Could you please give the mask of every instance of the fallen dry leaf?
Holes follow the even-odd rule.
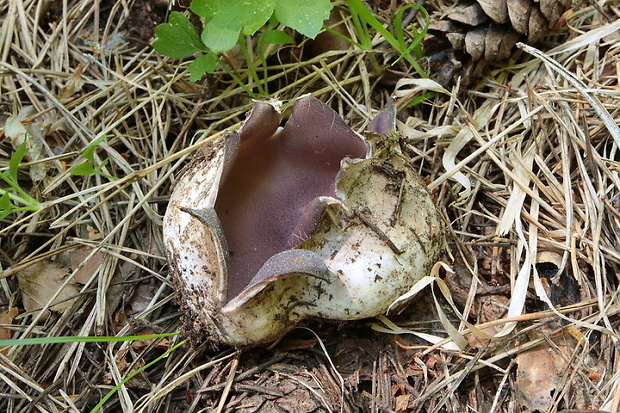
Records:
[[[14,318],[19,312],[16,307],[11,307],[6,310],[1,312],[0,313],[0,324],[5,325],[11,324]],[[12,338],[12,333],[13,333],[10,329],[4,328],[0,328],[0,340],[7,340]]]
[[[57,262],[49,260],[44,260],[28,267],[18,272],[17,275],[19,287],[22,292],[22,301],[26,311],[33,311],[42,308],[52,298],[65,282],[71,271]],[[75,283],[69,282],[62,290],[54,301],[56,304],[50,307],[52,311],[63,312],[70,308],[79,291]]]
[[[517,370],[516,382],[521,406],[525,407],[530,410],[548,411],[553,401],[553,394],[557,392],[557,388],[568,368],[568,364],[566,360],[571,358],[571,354],[578,345],[578,340],[574,336],[571,328],[567,328],[564,332],[551,337],[557,349],[553,349],[549,343],[544,343],[520,354],[515,358],[518,365]]]
[[[88,248],[76,248],[64,252],[58,255],[57,261],[45,260],[30,266],[17,273],[19,286],[22,292],[22,301],[26,311],[33,311],[42,308],[61,287],[62,290],[54,301],[57,302],[50,309],[57,312],[63,312],[71,307],[80,290],[79,284],[86,284],[93,277],[100,266],[104,256],[103,252],[98,252],[86,262],[86,258],[92,251]],[[80,264],[84,264],[74,275],[72,280],[63,288],[62,287],[68,277]]]
[[[518,355],[516,359],[518,364],[517,375],[516,380],[520,398],[520,404],[530,410],[534,410],[547,411],[553,399],[553,394],[561,380],[559,366],[555,363],[558,361],[550,348],[546,345],[542,345]]]
[[[58,255],[58,262],[72,271],[75,270],[81,263],[85,264],[74,275],[75,282],[82,284],[88,283],[100,266],[104,256],[104,254],[100,251],[96,253],[87,261],[85,261],[87,257],[91,252],[91,249],[87,248],[75,248],[77,249],[68,250]]]
[[[116,369],[123,375],[127,369],[131,364],[127,359],[127,355],[128,349],[123,349],[116,354],[115,359]],[[103,383],[110,386],[114,381],[114,375],[110,372],[106,372],[103,377]]]
[[[128,349],[123,349],[116,353],[113,363],[115,364],[114,369],[118,371],[120,375],[125,377],[130,375],[143,366],[143,362],[139,361],[135,363],[131,361],[131,354]],[[147,381],[140,375],[135,375],[126,384],[127,387],[132,388],[143,388],[141,389],[149,388],[151,383]],[[114,375],[111,371],[107,371],[103,376],[102,380],[104,384],[110,385],[115,383]],[[110,365],[109,370],[113,369]]]
[[[157,291],[157,287],[153,285],[145,283],[140,283],[135,289],[131,297],[126,306],[127,308],[126,310],[128,315],[134,315],[139,313],[143,311],[149,307],[154,296]]]
[[[70,75],[65,84],[60,90],[58,98],[63,103],[73,98],[74,95],[80,91],[83,87],[85,83],[82,77],[84,69],[84,64],[78,64],[75,70],[75,72]]]
[[[396,401],[395,406],[395,411],[399,413],[405,412],[409,412],[410,411],[414,401],[415,401],[413,395],[409,394],[404,394],[406,395],[402,395],[396,396],[395,401]]]

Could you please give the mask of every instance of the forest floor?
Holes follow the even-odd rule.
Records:
[[[410,67],[397,54],[377,34],[369,51],[356,48],[321,50],[320,45],[299,37],[296,44],[270,49],[270,57],[250,71],[236,48],[224,57],[243,87],[223,69],[190,83],[185,61],[167,58],[151,49],[155,25],[165,22],[168,5],[156,1],[0,0],[0,171],[25,191],[0,197],[0,367],[0,411],[13,412],[132,412],[520,412],[524,409],[553,412],[620,411],[620,362],[618,350],[620,247],[620,11],[617,2],[586,2],[567,15],[562,30],[536,45],[545,53],[536,55],[517,50],[505,61],[488,65],[469,85],[449,84],[418,105],[407,105],[422,93]],[[181,313],[174,294],[162,240],[162,221],[173,184],[195,149],[213,133],[241,124],[254,99],[273,97],[288,103],[309,92],[333,108],[357,132],[395,97],[399,129],[412,164],[425,181],[446,223],[447,249],[436,281],[398,315],[343,323],[316,321],[294,330],[272,346],[240,350],[215,346],[206,340],[183,341]],[[387,28],[396,2],[367,2]],[[32,147],[16,173],[15,155],[19,135]],[[442,1],[428,1],[429,9],[445,7]]]

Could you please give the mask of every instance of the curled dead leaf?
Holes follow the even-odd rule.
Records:
[[[562,254],[554,251],[543,250],[538,253],[535,266],[540,278],[541,283],[544,288],[547,295],[554,305],[564,306],[573,304],[580,301],[580,296],[579,287],[576,280],[570,272],[565,270],[563,263],[564,258]]]

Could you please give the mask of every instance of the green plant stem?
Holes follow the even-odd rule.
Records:
[[[261,63],[262,71],[263,78],[262,81],[265,85],[265,91],[268,92],[268,74],[266,53],[264,52],[263,48],[260,44],[257,49]]]
[[[351,19],[358,37],[360,41],[358,42],[335,30],[327,26],[322,27],[331,34],[336,36],[357,47],[364,51],[368,51],[372,50],[372,40],[366,24],[363,24],[358,14],[352,9],[350,9]],[[371,64],[374,73],[377,75],[381,74],[382,70],[374,55],[372,54],[367,54],[368,58]]]
[[[149,368],[161,360],[166,357],[175,350],[185,344],[187,340],[183,340],[166,351],[161,355],[147,364],[133,372],[129,374],[122,380],[103,397],[100,401],[91,411],[91,413],[95,413],[101,409],[106,402],[126,383],[132,378]]]
[[[95,343],[110,342],[123,342],[176,336],[180,333],[174,333],[152,334],[128,336],[66,336],[48,337],[24,338],[4,340],[0,340],[0,347],[10,346],[36,345],[66,343],[85,342]]]
[[[26,206],[18,210],[30,210],[35,211],[41,209],[41,204],[35,199],[25,191],[24,191],[16,180],[10,176],[8,176],[4,173],[0,173],[0,178],[14,190],[17,194],[11,192],[7,189],[3,188],[0,188],[0,198],[6,194],[11,200],[19,203]]]
[[[260,97],[257,95],[249,89],[247,85],[243,82],[241,80],[236,74],[233,69],[229,66],[220,58],[219,63],[220,65],[229,76],[247,93],[253,99],[257,99]]]
[[[429,76],[407,49],[406,45],[399,42],[397,38],[392,35],[374,16],[368,9],[361,0],[347,0],[347,3],[351,11],[357,13],[363,21],[367,23],[377,31],[381,36],[385,38],[391,46],[398,51],[401,55],[414,69],[422,77],[428,78]]]
[[[367,25],[363,23],[363,21],[360,16],[354,8],[350,8],[350,11],[352,22],[355,28],[355,32],[360,42],[360,47],[364,50],[368,50],[372,49],[372,39],[369,31]]]
[[[352,21],[358,35],[360,42],[360,46],[362,50],[366,50],[368,51],[372,50],[372,38],[368,29],[367,25],[363,23],[363,19],[361,17],[354,9],[350,9]],[[372,54],[368,54],[368,57],[374,72],[376,75],[380,75],[382,71],[381,67],[377,61],[376,57]]]
[[[410,5],[400,8],[395,16],[394,21],[394,32],[397,39],[400,44],[406,47],[406,54],[410,54],[412,50],[415,54],[416,59],[419,59],[423,57],[423,53],[421,45],[423,39],[427,32],[430,22],[430,17],[427,11],[422,6],[416,5]],[[415,8],[424,14],[425,19],[425,23],[420,33],[410,24],[410,28],[413,33],[413,40],[407,48],[403,26],[403,20],[404,12],[411,8]],[[401,55],[395,63],[399,61],[404,55]]]
[[[247,69],[250,73],[250,76],[253,80],[255,84],[259,94],[266,96],[268,93],[263,82],[258,75],[253,59],[249,52],[247,47],[244,41],[240,40],[238,43],[247,65]]]
[[[25,206],[18,210],[28,210],[35,211],[41,209],[41,204],[29,195],[25,193],[25,196],[20,196],[13,193],[5,189],[0,189],[0,197],[4,196],[6,193],[12,201],[17,202]],[[24,195],[24,191],[17,191],[21,193],[20,194]]]

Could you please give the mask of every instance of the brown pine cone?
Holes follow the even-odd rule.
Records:
[[[521,41],[533,44],[540,40],[551,31],[563,15],[570,7],[572,0],[458,0],[455,5],[432,16],[428,35],[424,42],[425,54],[428,58],[430,68],[439,82],[445,85],[449,84],[460,76],[462,83],[466,84],[479,75],[487,62],[507,59],[512,53],[517,42]]]

